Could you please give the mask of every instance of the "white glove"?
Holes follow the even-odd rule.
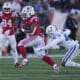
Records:
[[[71,34],[71,30],[67,29],[66,28],[64,32],[66,35],[70,35]]]
[[[10,31],[11,30],[7,30],[6,32],[5,30],[5,35],[9,35]]]
[[[61,48],[57,45],[55,45],[51,48],[55,49],[59,49]]]
[[[21,29],[22,32],[26,31],[24,30],[26,29]]]

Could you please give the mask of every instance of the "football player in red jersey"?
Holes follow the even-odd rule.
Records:
[[[18,46],[19,50],[22,55],[23,59],[23,65],[27,65],[29,61],[28,60],[26,56],[28,56],[26,54],[27,52],[25,47],[31,46],[36,47],[40,47],[45,45],[44,38],[43,39],[43,34],[41,32],[39,21],[38,17],[35,15],[35,12],[33,7],[31,6],[25,6],[22,10],[22,17],[23,21],[21,27],[22,27],[22,31],[25,31],[27,33],[28,37],[25,38],[19,42]],[[54,70],[57,74],[59,71],[59,66],[44,52],[46,51],[41,51],[36,53],[39,58],[40,58],[54,68]]]
[[[12,12],[11,3],[9,2],[5,2],[2,7],[2,11],[0,13],[0,21],[1,19],[0,24],[1,31],[0,38],[0,52],[1,52],[3,47],[2,47],[4,44],[4,40],[7,39],[9,41],[12,51],[14,61],[15,67],[21,67],[21,64],[18,63],[18,55],[16,47],[16,42],[15,35],[16,29],[15,22],[18,16],[17,15],[15,12]]]

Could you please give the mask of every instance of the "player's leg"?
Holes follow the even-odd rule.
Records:
[[[15,67],[23,67],[21,66],[23,65],[19,64],[18,59],[18,54],[16,46],[18,46],[16,44],[16,40],[14,35],[10,35],[12,36],[8,36],[8,39],[10,44],[13,57],[14,61]]]
[[[79,49],[79,45],[78,44],[74,46],[69,50],[68,51],[64,57],[62,61],[62,66],[69,67],[80,67],[80,64],[73,61],[73,59],[75,59],[79,54],[80,50]]]
[[[40,51],[36,53],[39,58],[40,58],[45,62],[54,68],[54,70],[57,74],[59,71],[59,67],[55,62],[55,61],[50,58],[52,57],[47,56],[49,55],[44,52],[46,51]],[[36,43],[37,43],[35,47],[40,48],[38,47],[43,47],[45,45],[44,40],[42,37],[38,37],[36,41]]]
[[[2,34],[0,34],[0,56],[2,56],[2,50],[4,46],[5,36]]]
[[[37,38],[37,36],[33,36],[26,38],[20,41],[18,45],[19,52],[21,53],[23,60],[23,65],[25,65],[29,63],[27,57],[27,52],[26,47],[30,46],[34,46],[36,42]]]

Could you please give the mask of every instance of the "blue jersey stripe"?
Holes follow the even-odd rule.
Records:
[[[73,49],[73,46],[72,48],[68,50],[68,51],[64,57],[63,60],[65,60],[69,54]]]
[[[65,62],[69,59],[75,50],[76,49],[76,45],[70,49],[67,53],[63,60]]]

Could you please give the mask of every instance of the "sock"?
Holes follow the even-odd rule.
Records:
[[[80,68],[80,64],[72,61],[69,61],[65,63],[65,67],[75,67]]]
[[[47,63],[52,66],[54,66],[55,62],[48,56],[46,54],[43,58],[43,60]]]
[[[16,53],[12,52],[13,57],[14,61],[14,64],[18,63],[18,54],[19,53],[15,52]]]
[[[3,54],[2,53],[2,47],[0,47],[0,58]]]
[[[24,60],[26,57],[26,48],[23,46],[22,46],[17,47],[19,48],[19,52],[20,52]]]
[[[2,56],[2,52],[0,50],[0,58]]]

